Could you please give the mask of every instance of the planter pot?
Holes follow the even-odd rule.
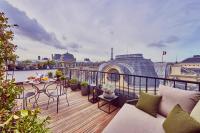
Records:
[[[78,84],[70,84],[70,87],[72,91],[76,91],[78,88]]]
[[[115,94],[114,92],[109,94],[104,92],[103,93],[103,97],[109,99],[110,99],[114,98]]]
[[[81,86],[81,92],[82,96],[84,96],[88,95],[88,86]]]

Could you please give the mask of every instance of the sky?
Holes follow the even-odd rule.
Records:
[[[164,57],[164,61],[180,61],[188,57],[195,55],[200,54],[200,0],[55,0],[0,0],[0,11],[5,12],[11,24],[17,24],[20,26],[14,29],[15,34],[14,43],[19,46],[16,52],[19,56],[19,60],[30,59],[37,59],[37,56],[47,57],[51,58],[51,54],[71,52],[79,61],[89,57],[92,61],[101,61],[110,59],[110,49],[114,47],[114,55],[123,54],[143,53],[144,57],[156,62],[161,60],[162,51],[167,51],[167,55]]]

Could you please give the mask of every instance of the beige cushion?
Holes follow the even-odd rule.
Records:
[[[124,105],[103,131],[105,133],[164,133],[164,129],[163,129],[162,124],[164,121],[165,119],[166,118],[158,114],[156,118],[146,113],[132,105],[126,104],[124,104]]]
[[[193,91],[189,91],[183,90],[176,88],[174,88],[167,86],[160,85],[159,89],[159,93],[162,97],[159,108],[159,113],[164,116],[166,117],[168,113],[172,110],[175,105],[179,104],[183,109],[185,111],[189,113],[190,113],[198,101],[200,97],[200,92]]]
[[[192,117],[197,121],[200,123],[200,100],[193,109],[190,115]]]

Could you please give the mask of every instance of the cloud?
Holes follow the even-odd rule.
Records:
[[[16,33],[20,35],[25,36],[35,41],[38,41],[44,44],[54,47],[58,49],[66,49],[66,47],[62,45],[58,39],[56,37],[54,33],[50,33],[46,31],[42,25],[40,25],[36,19],[32,19],[28,17],[26,13],[22,11],[15,7],[14,7],[7,2],[3,0],[1,1],[0,2],[0,10],[1,10],[7,14],[5,15],[9,17],[9,21],[14,24],[18,24],[20,26],[16,29]]]
[[[79,52],[79,49],[83,47],[79,44],[74,42],[70,43],[67,44],[71,51],[72,50],[74,52]]]
[[[180,40],[179,37],[175,36],[171,36],[169,37],[164,41],[167,43],[172,43],[176,42]]]
[[[109,59],[110,53],[105,54],[105,51],[110,51],[110,47],[114,47],[115,54],[125,54],[127,50],[132,53],[143,53],[145,57],[150,58],[155,61],[160,59],[157,53],[164,48],[169,53],[167,57],[173,61],[176,55],[197,54],[198,50],[200,47],[199,42],[199,31],[198,27],[200,26],[200,0],[88,0],[84,1],[80,0],[59,0],[55,2],[55,0],[7,0],[12,6],[25,12],[29,18],[35,18],[37,23],[41,24],[43,29],[57,34],[55,35],[47,33],[50,38],[44,40],[51,40],[51,38],[56,38],[56,40],[60,39],[67,48],[69,52],[75,55],[77,59],[81,59],[84,57],[89,57],[93,60],[100,59],[104,60]],[[51,49],[45,49],[46,45],[39,47],[40,49],[44,48],[46,53],[58,53],[61,51],[53,48]],[[30,51],[35,42],[31,40],[28,40],[27,44],[32,44],[29,51],[34,55],[36,50]],[[20,17],[20,20],[26,24],[26,19]],[[57,44],[50,41],[45,41],[45,43],[50,43],[50,45]],[[22,56],[26,58],[26,54],[23,55],[23,51],[20,51]],[[38,55],[43,54],[44,49],[41,53],[38,49]],[[41,35],[37,39],[43,41]],[[188,52],[187,47],[191,51],[197,51],[197,52]],[[11,14],[12,17],[19,21],[15,16]],[[34,31],[34,35],[29,36],[37,36]]]
[[[163,48],[167,46],[161,41],[157,42],[151,43],[147,46],[150,47]]]
[[[177,42],[180,40],[179,37],[175,36],[170,36],[164,40],[162,40],[148,44],[148,47],[162,48],[164,48],[168,46],[169,44]]]
[[[23,51],[28,51],[28,49],[20,46],[18,44],[17,49],[19,49]]]

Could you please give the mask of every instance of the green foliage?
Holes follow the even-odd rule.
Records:
[[[68,79],[64,76],[63,76],[59,79],[64,80]]]
[[[58,79],[60,77],[63,76],[63,72],[60,70],[56,70],[55,74]]]
[[[39,108],[34,110],[23,110],[17,111],[13,114],[9,114],[8,112],[8,119],[2,124],[0,124],[0,131],[3,132],[13,132],[11,131],[22,133],[44,133],[48,132],[48,128],[45,128],[45,125],[49,123],[48,122],[50,119],[50,117],[42,118],[38,117],[38,115],[40,112]],[[13,126],[14,125],[16,126]]]
[[[15,104],[15,99],[17,96],[18,95],[22,92],[22,88],[18,86],[17,87],[14,83],[14,80],[1,80],[0,83],[1,84],[0,87],[0,109],[3,109],[11,111]]]
[[[51,60],[48,60],[47,63],[49,65],[55,65],[56,64],[55,61]]]
[[[0,132],[7,133],[15,133],[13,132],[20,133],[43,133],[48,132],[48,130],[45,126],[47,123],[49,119],[49,117],[48,117],[44,119],[39,118],[38,115],[40,113],[38,109],[34,110],[18,110],[16,106],[15,100],[19,94],[23,91],[21,87],[17,85],[16,86],[15,80],[9,80],[8,81],[6,72],[8,65],[14,65],[17,57],[14,52],[15,52],[17,46],[11,43],[13,39],[14,35],[10,28],[17,25],[9,25],[8,22],[8,18],[5,17],[4,13],[0,12]]]
[[[30,60],[25,60],[21,62],[26,65],[33,63],[32,62],[31,60]]]
[[[74,78],[74,79],[69,80],[69,83],[72,84],[78,84],[78,80]]]
[[[49,78],[53,78],[53,73],[52,72],[48,72],[48,76]]]
[[[86,82],[81,82],[81,84],[80,85],[84,87],[87,87],[88,85],[88,83]]]

